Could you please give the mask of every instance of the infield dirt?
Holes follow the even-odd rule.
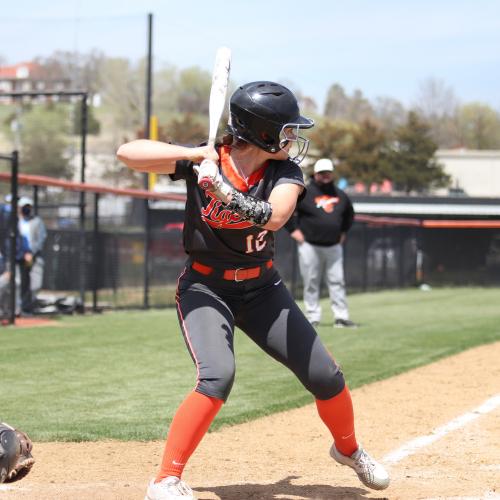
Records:
[[[314,404],[302,408],[277,414],[208,434],[191,460],[183,478],[194,488],[199,499],[243,500],[298,499],[500,499],[500,406],[390,466],[392,484],[384,492],[373,492],[364,487],[350,469],[335,464],[327,453],[332,439],[316,414]],[[478,407],[486,400],[500,393],[500,342],[476,348],[386,380],[368,385],[353,391],[358,438],[369,452],[379,459],[416,437],[429,434],[434,429]],[[86,443],[35,443],[33,452],[37,461],[31,473],[20,482],[0,486],[0,498],[8,500],[26,499],[39,500],[116,500],[143,499],[148,480],[156,471],[161,458],[163,442],[126,442],[109,441]]]

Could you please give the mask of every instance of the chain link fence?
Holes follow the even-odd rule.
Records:
[[[174,305],[177,280],[186,260],[182,240],[185,194],[179,193],[163,194],[131,189],[117,189],[91,184],[82,184],[23,174],[18,175],[19,185],[13,184],[11,173],[0,173],[0,195],[5,200],[15,187],[18,196],[30,196],[33,200],[35,212],[42,218],[47,229],[47,238],[40,257],[44,263],[42,290],[37,294],[38,308],[33,312],[41,314],[52,312],[97,311],[105,309],[161,307]],[[354,292],[417,286],[425,283],[432,286],[457,285],[496,286],[500,285],[500,220],[434,221],[357,215],[345,245],[345,271],[348,290]],[[296,298],[301,298],[302,293],[295,242],[284,229],[276,234],[276,266]],[[0,250],[7,257],[6,244],[13,232],[10,202],[1,203],[0,231]],[[3,300],[4,317],[12,313],[9,300]],[[0,162],[8,164],[12,157],[0,154]],[[150,225],[144,225],[147,209]]]

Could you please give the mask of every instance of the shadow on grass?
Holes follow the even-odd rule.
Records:
[[[241,484],[205,487],[201,486],[197,487],[195,493],[199,500],[207,500],[209,497],[199,492],[210,492],[214,493],[222,500],[254,500],[293,499],[323,500],[332,499],[358,500],[370,498],[372,500],[387,500],[387,497],[368,497],[369,491],[361,488],[337,486],[325,485],[300,485],[292,484],[291,481],[298,478],[298,476],[289,476],[282,480],[271,484]]]

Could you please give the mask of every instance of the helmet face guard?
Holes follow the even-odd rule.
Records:
[[[278,138],[280,138],[279,147],[282,150],[290,144],[291,144],[290,148],[287,151],[290,159],[298,164],[304,159],[307,154],[310,140],[300,135],[301,125],[296,123],[288,123],[283,126]]]
[[[227,130],[235,137],[271,153],[275,153],[284,150],[291,142],[292,146],[287,149],[290,159],[298,163],[306,156],[309,140],[299,135],[299,130],[311,128],[314,124],[313,120],[301,116],[295,96],[284,86],[271,82],[252,82],[241,87],[231,96],[230,109],[230,119]]]

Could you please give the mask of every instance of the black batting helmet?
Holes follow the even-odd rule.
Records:
[[[230,101],[230,118],[228,128],[229,133],[235,137],[272,153],[276,153],[291,141],[296,141],[299,145],[300,152],[295,157],[305,156],[309,141],[298,135],[299,129],[310,129],[314,124],[313,120],[301,116],[296,98],[290,90],[281,84],[267,81],[257,81],[240,86],[232,95]],[[295,129],[297,133],[287,134],[284,129]]]

